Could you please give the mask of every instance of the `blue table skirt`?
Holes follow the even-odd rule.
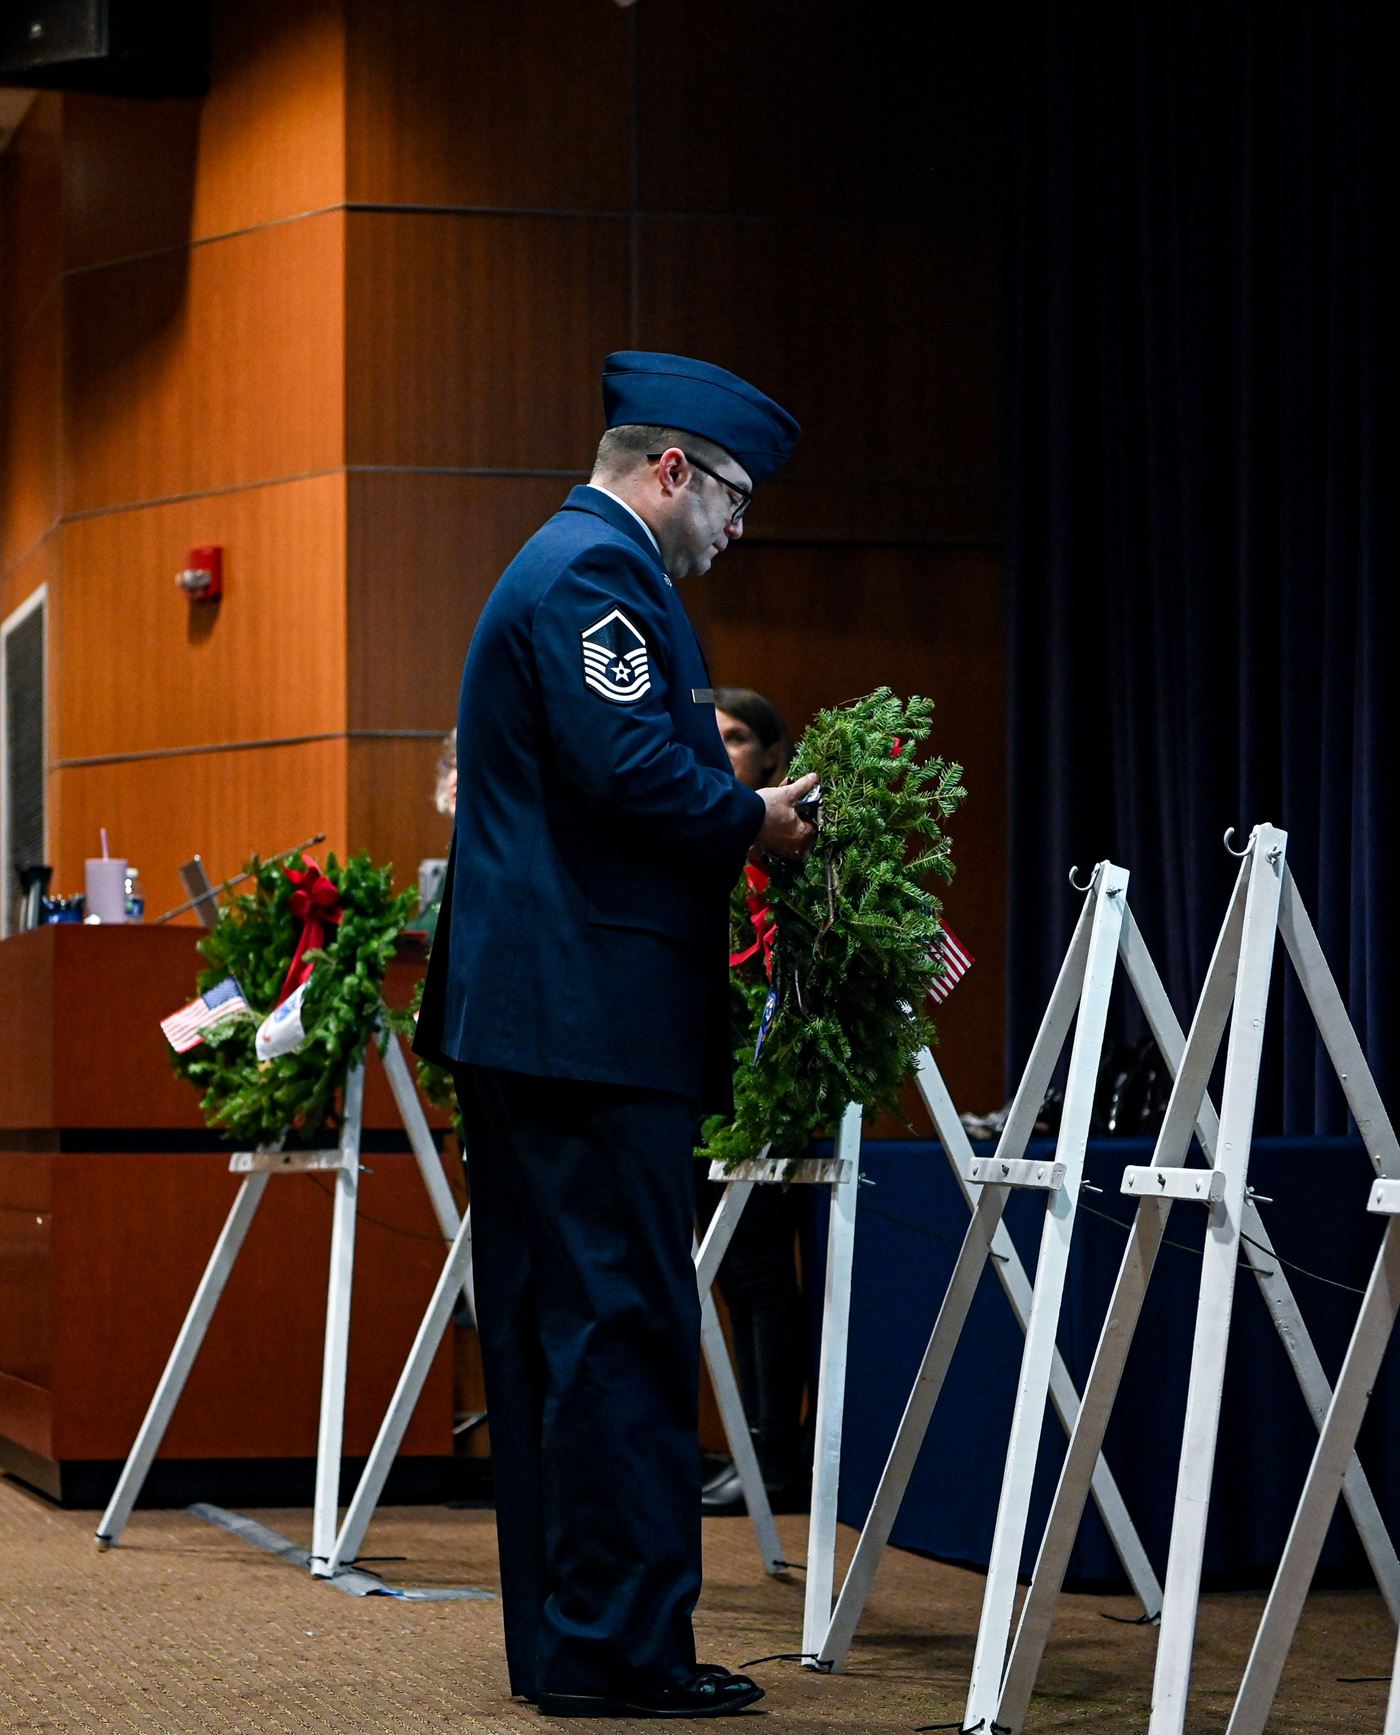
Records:
[[[839,1512],[844,1523],[863,1524],[958,1251],[969,1216],[942,1148],[933,1142],[866,1142],[858,1209]],[[1236,1296],[1205,1558],[1208,1585],[1267,1583],[1277,1564],[1317,1436],[1254,1278],[1242,1266]],[[945,1560],[985,1567],[990,1550],[1023,1337],[991,1268],[985,1272],[891,1538],[895,1543]],[[1359,1143],[1351,1139],[1257,1140],[1250,1173],[1271,1240],[1282,1257],[1332,1282],[1289,1272],[1329,1380],[1336,1378],[1385,1222],[1365,1209],[1372,1169]],[[1181,1202],[1171,1216],[1106,1439],[1106,1455],[1158,1574],[1165,1572],[1199,1279],[1205,1211]],[[1109,1138],[1089,1144],[1085,1173],[1103,1192],[1082,1194],[1058,1340],[1076,1386],[1082,1390],[1120,1262],[1133,1207],[1119,1190],[1124,1165],[1150,1161],[1148,1141]],[[1360,1454],[1393,1535],[1400,1512],[1400,1384],[1387,1358],[1360,1441]],[[1070,1565],[1069,1582],[1081,1588],[1120,1588],[1126,1582],[1091,1501]],[[1021,1571],[1030,1572],[1063,1453],[1064,1433],[1048,1404]],[[1333,1583],[1366,1582],[1370,1575],[1350,1519],[1340,1505],[1323,1553],[1320,1578]],[[1043,1198],[1018,1192],[1004,1219],[1032,1276],[1044,1213]],[[809,1307],[819,1315],[828,1193],[816,1188],[806,1245]],[[1035,1140],[1027,1155],[1051,1156],[1053,1141]]]

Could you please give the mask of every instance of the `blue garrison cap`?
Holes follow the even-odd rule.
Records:
[[[748,472],[755,487],[767,480],[788,458],[801,432],[798,422],[779,405],[735,373],[699,360],[660,352],[620,351],[605,358],[602,381],[606,426],[655,425],[697,434],[725,450]]]

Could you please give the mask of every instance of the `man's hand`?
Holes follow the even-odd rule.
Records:
[[[805,854],[816,839],[816,827],[794,812],[795,803],[812,790],[818,782],[817,773],[809,773],[798,779],[757,791],[766,804],[766,815],[755,842],[758,847],[778,856],[795,858]]]

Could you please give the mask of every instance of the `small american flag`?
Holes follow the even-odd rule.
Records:
[[[930,979],[927,990],[928,997],[935,1005],[944,1002],[975,961],[973,957],[946,925],[942,925],[936,955],[944,964],[944,972]]]
[[[252,1015],[237,981],[231,976],[207,990],[193,1002],[161,1021],[161,1028],[176,1053],[183,1053],[202,1042],[202,1031],[231,1018]]]

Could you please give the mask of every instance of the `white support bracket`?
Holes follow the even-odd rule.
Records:
[[[740,1163],[727,1170],[719,1161],[711,1162],[708,1179],[718,1182],[736,1182],[837,1185],[846,1180],[850,1172],[849,1161],[839,1158],[806,1158],[793,1161],[764,1157]]]
[[[1125,1169],[1121,1186],[1121,1193],[1140,1197],[1163,1198],[1213,1205],[1224,1196],[1225,1178],[1218,1170],[1175,1166],[1129,1165]]]
[[[233,1153],[228,1164],[230,1173],[246,1175],[337,1170],[345,1166],[345,1152],[338,1148],[287,1152],[269,1148]]]
[[[1374,1213],[1395,1215],[1400,1212],[1400,1179],[1385,1179],[1374,1182],[1368,1199],[1367,1210]]]
[[[966,1177],[971,1184],[994,1185],[1055,1192],[1062,1190],[1067,1172],[1067,1163],[1030,1159],[1005,1159],[994,1156],[972,1158]]]

